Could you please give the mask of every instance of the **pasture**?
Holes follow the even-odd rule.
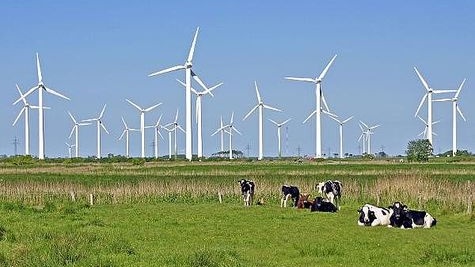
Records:
[[[153,162],[140,166],[128,164],[35,164],[28,166],[1,165],[0,173],[0,266],[279,266],[294,265],[321,266],[475,266],[475,217],[471,211],[475,165],[470,163],[453,163],[421,164],[310,162],[276,162]],[[395,200],[405,201],[411,208],[428,210],[439,221],[435,228],[406,230],[381,227],[369,228],[357,226],[357,208],[367,202],[386,206]],[[297,184],[302,191],[317,195],[312,189],[316,182],[335,178],[343,182],[342,210],[335,214],[311,213],[307,210],[280,209],[280,186],[284,183]],[[263,198],[267,204],[262,206],[243,207],[237,182],[241,178],[250,178],[256,181],[256,199]],[[218,202],[218,192],[222,195],[223,204]],[[93,194],[93,205],[88,197]]]

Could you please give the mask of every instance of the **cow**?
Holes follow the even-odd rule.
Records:
[[[294,207],[296,207],[300,197],[300,193],[298,187],[295,186],[283,185],[281,189],[282,196],[281,201],[281,207],[286,207],[288,199],[291,198],[294,202]]]
[[[314,202],[309,201],[309,194],[300,194],[299,200],[298,200],[297,204],[297,208],[302,209],[306,209],[311,207],[313,203]]]
[[[341,196],[342,187],[342,183],[337,180],[333,181],[329,180],[325,182],[321,182],[317,184],[316,183],[315,189],[321,193],[323,195],[333,204],[339,208]]]
[[[338,209],[336,207],[333,203],[326,201],[321,197],[316,197],[311,207],[311,211],[330,212],[337,212]]]
[[[406,205],[405,205],[400,202],[394,202],[392,206],[387,207],[392,210],[392,214],[390,218],[390,223],[387,227],[396,227],[404,229],[409,229],[418,227],[429,228],[436,225],[437,222],[435,218],[431,216],[428,212],[424,211],[409,210]]]
[[[255,188],[255,183],[251,180],[249,180],[243,179],[239,181],[239,183],[241,187],[241,191],[244,202],[244,206],[248,206],[252,205],[253,200],[254,196]]]
[[[358,224],[360,226],[374,226],[381,225],[385,226],[389,225],[390,221],[390,218],[392,214],[392,210],[375,206],[370,204],[365,204],[358,210],[360,217],[359,215]]]

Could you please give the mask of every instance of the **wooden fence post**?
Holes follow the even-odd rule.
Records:
[[[92,206],[94,203],[94,196],[95,195],[91,194],[89,196],[89,204]]]
[[[222,196],[221,192],[218,192],[218,194],[219,202],[222,203]]]
[[[74,191],[70,191],[70,192],[71,199],[74,203],[76,200],[75,192]]]

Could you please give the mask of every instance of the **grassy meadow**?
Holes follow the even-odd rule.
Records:
[[[0,164],[0,266],[279,266],[292,265],[323,266],[475,266],[475,216],[472,211],[472,197],[475,186],[475,163],[438,163],[416,164],[384,162],[290,162],[284,161],[248,162],[160,162],[138,165],[123,163],[37,163],[21,166],[10,164]],[[357,208],[367,202],[386,206],[397,200],[406,202],[411,208],[428,210],[439,222],[435,228],[406,230],[381,227],[369,228],[356,226]],[[342,210],[335,214],[311,213],[307,210],[280,209],[280,186],[285,183],[297,185],[303,191],[315,195],[314,183],[329,179],[337,179],[343,182]],[[237,181],[242,178],[254,179],[257,188],[256,199],[264,199],[264,206],[243,207]],[[218,202],[218,192],[222,197],[223,203]],[[89,202],[92,193],[93,205]]]

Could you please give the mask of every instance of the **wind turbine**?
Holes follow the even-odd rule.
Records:
[[[322,72],[318,77],[314,78],[303,78],[289,77],[285,77],[285,79],[297,81],[310,82],[316,84],[316,88],[315,92],[316,96],[316,106],[315,110],[316,118],[316,153],[315,158],[322,158],[321,139],[321,122],[322,100],[322,93],[321,84],[325,76],[333,62],[337,56],[336,54],[330,61]]]
[[[123,117],[121,117],[122,121],[124,125],[124,129],[121,135],[118,139],[120,141],[125,134],[126,144],[126,157],[129,158],[129,131],[139,131],[139,129],[137,129],[129,128]]]
[[[204,95],[209,94],[213,97],[212,91],[223,84],[224,83],[220,83],[208,89],[204,88],[206,90],[200,92],[196,91],[193,87],[191,87],[191,91],[196,95],[196,105],[195,110],[196,114],[197,130],[198,153],[197,155],[199,159],[203,157],[202,126],[202,100],[201,100]],[[181,84],[186,88],[186,84],[181,81],[177,79],[177,81]]]
[[[145,117],[144,119],[145,112],[148,112],[152,110],[162,104],[163,103],[159,103],[148,108],[144,109],[139,106],[131,101],[127,99],[126,100],[127,102],[139,110],[140,114],[140,122],[141,142],[141,157],[144,158],[145,158],[145,130],[144,132],[145,126]]]
[[[75,135],[75,146],[74,144],[75,150],[75,157],[78,158],[79,156],[79,127],[82,126],[90,125],[92,123],[78,123],[70,112],[68,110],[68,113],[74,124],[72,128],[69,136],[70,139],[74,131]]]
[[[424,130],[419,134],[417,135],[419,136],[423,135],[423,138],[428,139],[427,137],[427,133],[428,125],[426,121],[419,116],[416,116],[424,123],[425,127]],[[440,122],[441,121],[436,121],[432,123],[434,125]],[[437,136],[437,134],[433,131],[432,134],[436,136]]]
[[[38,84],[32,88],[26,93],[12,104],[17,104],[20,100],[25,98],[33,92],[33,91],[38,90],[38,99],[39,119],[38,128],[39,126],[38,137],[39,137],[38,148],[39,149],[38,156],[39,159],[45,159],[44,146],[45,146],[44,131],[45,127],[44,122],[44,114],[43,109],[46,107],[43,107],[43,90],[49,93],[60,97],[65,99],[70,100],[69,98],[59,93],[52,89],[45,86],[43,82],[41,70],[39,56],[36,52],[37,73],[38,77]]]
[[[158,135],[163,139],[164,139],[162,133],[161,135],[160,128],[162,127],[160,123],[162,116],[161,114],[155,125],[144,127],[147,128],[154,128],[154,145],[155,159],[158,159],[159,155],[159,144]]]
[[[342,121],[332,116],[329,117],[336,121],[339,125],[340,143],[340,158],[344,158],[343,155],[343,125],[347,122],[353,118],[353,116],[350,117]]]
[[[192,118],[191,95],[191,77],[193,77],[203,88],[207,88],[200,78],[196,74],[192,69],[192,61],[194,53],[197,38],[199,31],[199,26],[195,33],[189,53],[187,59],[183,65],[179,65],[172,67],[156,72],[152,73],[148,75],[150,77],[174,71],[181,70],[185,70],[185,81],[186,85],[185,98],[185,119],[186,117],[185,126],[186,144],[185,155],[188,160],[192,161]]]
[[[169,157],[167,158],[171,159],[172,155],[172,132],[175,130],[171,129],[170,129],[164,126],[161,126],[162,129],[164,129],[168,132],[168,136],[169,152]]]
[[[94,118],[83,120],[83,122],[94,121],[96,121],[97,131],[97,159],[100,159],[101,157],[101,127],[108,135],[109,133],[108,131],[102,122],[102,118],[105,111],[106,105],[106,103],[100,113],[100,115],[96,118]]]
[[[72,158],[72,147],[75,147],[75,145],[70,145],[69,143],[65,142],[66,146],[67,144],[68,150],[69,158]]]
[[[360,120],[360,123],[366,128],[367,146],[367,153],[370,154],[371,154],[371,135],[375,133],[372,131],[381,125],[379,125],[369,126]]]
[[[421,100],[419,105],[416,111],[415,115],[416,117],[418,113],[423,104],[427,97],[427,113],[428,111],[427,120],[427,138],[432,145],[433,145],[432,131],[433,120],[432,115],[432,94],[448,93],[455,92],[457,91],[455,90],[436,90],[430,87],[423,77],[419,72],[415,66],[414,69],[419,78],[427,92],[426,92]]]
[[[256,80],[255,82],[255,88],[258,102],[257,105],[252,108],[246,115],[243,119],[244,120],[251,115],[251,113],[258,109],[259,115],[259,149],[258,160],[262,160],[263,158],[263,112],[264,108],[276,111],[282,111],[279,109],[275,108],[268,105],[264,104],[263,99],[262,101],[258,88]]]
[[[29,118],[30,108],[38,108],[38,106],[33,106],[28,103],[24,97],[18,85],[16,83],[16,87],[24,104],[22,109],[20,111],[12,125],[13,126],[15,126],[16,122],[19,120],[20,116],[24,113],[25,123],[24,132],[25,130],[25,155],[30,155],[30,147],[29,140],[30,142],[29,133]]]
[[[453,98],[439,99],[433,101],[436,102],[440,102],[451,101],[452,103],[452,116],[453,122],[452,131],[453,135],[452,146],[452,152],[453,156],[455,156],[457,151],[457,111],[465,122],[466,120],[458,105],[458,97],[464,84],[466,80],[465,78],[460,85]]]
[[[233,131],[234,131],[240,135],[243,135],[237,129],[234,125],[233,123],[234,111],[231,116],[230,123],[226,125],[222,126],[215,131],[211,136],[213,136],[218,133],[218,132],[223,131],[229,134],[229,159],[233,160],[232,151],[232,139]]]
[[[279,123],[278,123],[271,119],[268,120],[270,121],[277,126],[277,130],[278,144],[278,157],[281,158],[281,127],[290,121],[292,119],[288,119],[283,122]]]
[[[174,152],[175,160],[177,157],[177,129],[181,130],[182,132],[186,133],[184,129],[178,124],[178,116],[179,112],[177,108],[176,116],[174,121],[164,126],[166,128],[171,130],[170,132],[170,134],[172,130],[174,133]],[[173,127],[171,128],[167,128],[171,126]],[[170,135],[169,136],[170,138]]]
[[[366,147],[367,135],[367,130],[360,124],[358,124],[362,132],[358,139],[358,142],[362,141],[362,154],[363,156],[366,152]]]

